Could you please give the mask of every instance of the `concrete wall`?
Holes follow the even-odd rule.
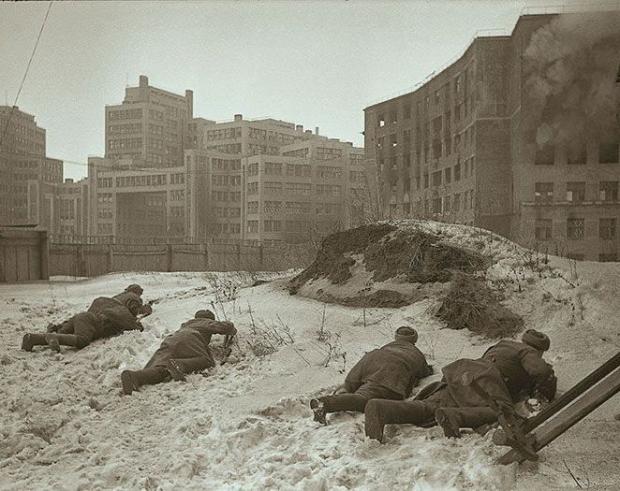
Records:
[[[0,227],[0,282],[12,283],[16,282],[48,279],[48,248],[47,233],[43,231],[37,231],[25,229]]]
[[[248,246],[236,244],[185,244],[151,245],[52,244],[50,248],[50,276],[68,276],[93,277],[111,272],[130,271],[275,271],[306,267],[314,258],[316,250],[307,244],[272,246]]]

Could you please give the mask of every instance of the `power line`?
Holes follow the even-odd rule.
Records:
[[[39,32],[32,52],[29,59],[24,75],[21,82],[14,102],[12,106],[11,111],[7,120],[2,134],[2,138],[0,141],[0,145],[3,143],[16,105],[26,80],[28,73],[39,43],[41,36],[49,15],[52,5],[53,1],[54,0],[50,1],[44,18]]]

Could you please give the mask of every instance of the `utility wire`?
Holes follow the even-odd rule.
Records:
[[[24,85],[32,62],[38,46],[43,31],[49,15],[52,5],[53,1],[54,0],[50,1],[44,18],[39,32],[32,52],[29,59],[26,69],[17,93],[8,118],[7,119],[2,135],[2,139],[0,141],[0,146],[3,143],[16,105]]]

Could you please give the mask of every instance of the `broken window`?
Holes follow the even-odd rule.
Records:
[[[396,109],[392,109],[390,112],[390,120],[392,124],[396,123],[397,121],[397,111]]]
[[[553,198],[554,182],[536,182],[535,185],[535,202],[541,203],[544,202],[553,202]]]
[[[381,115],[378,115],[377,123],[378,127],[384,127],[385,125],[385,117],[383,114],[379,114]]]
[[[535,236],[537,240],[545,241],[552,239],[552,219],[537,219],[535,226]]]
[[[619,163],[619,143],[601,143],[599,147],[599,163]]]
[[[567,218],[567,238],[573,240],[579,240],[584,238],[584,218]]]
[[[442,209],[442,199],[440,198],[434,198],[432,201],[432,213],[441,213]]]
[[[585,182],[567,182],[566,187],[566,201],[576,203],[580,202],[585,201]]]
[[[599,218],[599,237],[604,240],[614,240],[616,237],[616,218]]]
[[[567,165],[585,165],[587,162],[587,152],[585,146],[581,146],[581,147],[575,150],[569,149],[567,157]]]
[[[537,146],[535,157],[534,165],[554,165],[555,155],[555,146],[551,144],[545,144],[547,145]]]
[[[599,184],[599,199],[602,201],[618,201],[618,181],[601,181]]]

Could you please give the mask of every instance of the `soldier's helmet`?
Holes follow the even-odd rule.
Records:
[[[395,340],[400,341],[406,341],[412,344],[416,343],[418,339],[418,335],[417,331],[413,328],[409,326],[400,326],[395,332]]]
[[[200,310],[195,313],[195,317],[196,319],[200,318],[204,318],[212,320],[215,320],[215,316],[213,312],[209,310],[205,309],[206,310]]]
[[[143,291],[142,287],[140,285],[136,284],[131,284],[124,290],[127,292],[132,292],[140,296],[142,295]]]
[[[550,346],[550,340],[548,336],[541,332],[533,329],[527,329],[522,336],[522,342],[534,348],[539,351],[543,352],[548,350]]]

